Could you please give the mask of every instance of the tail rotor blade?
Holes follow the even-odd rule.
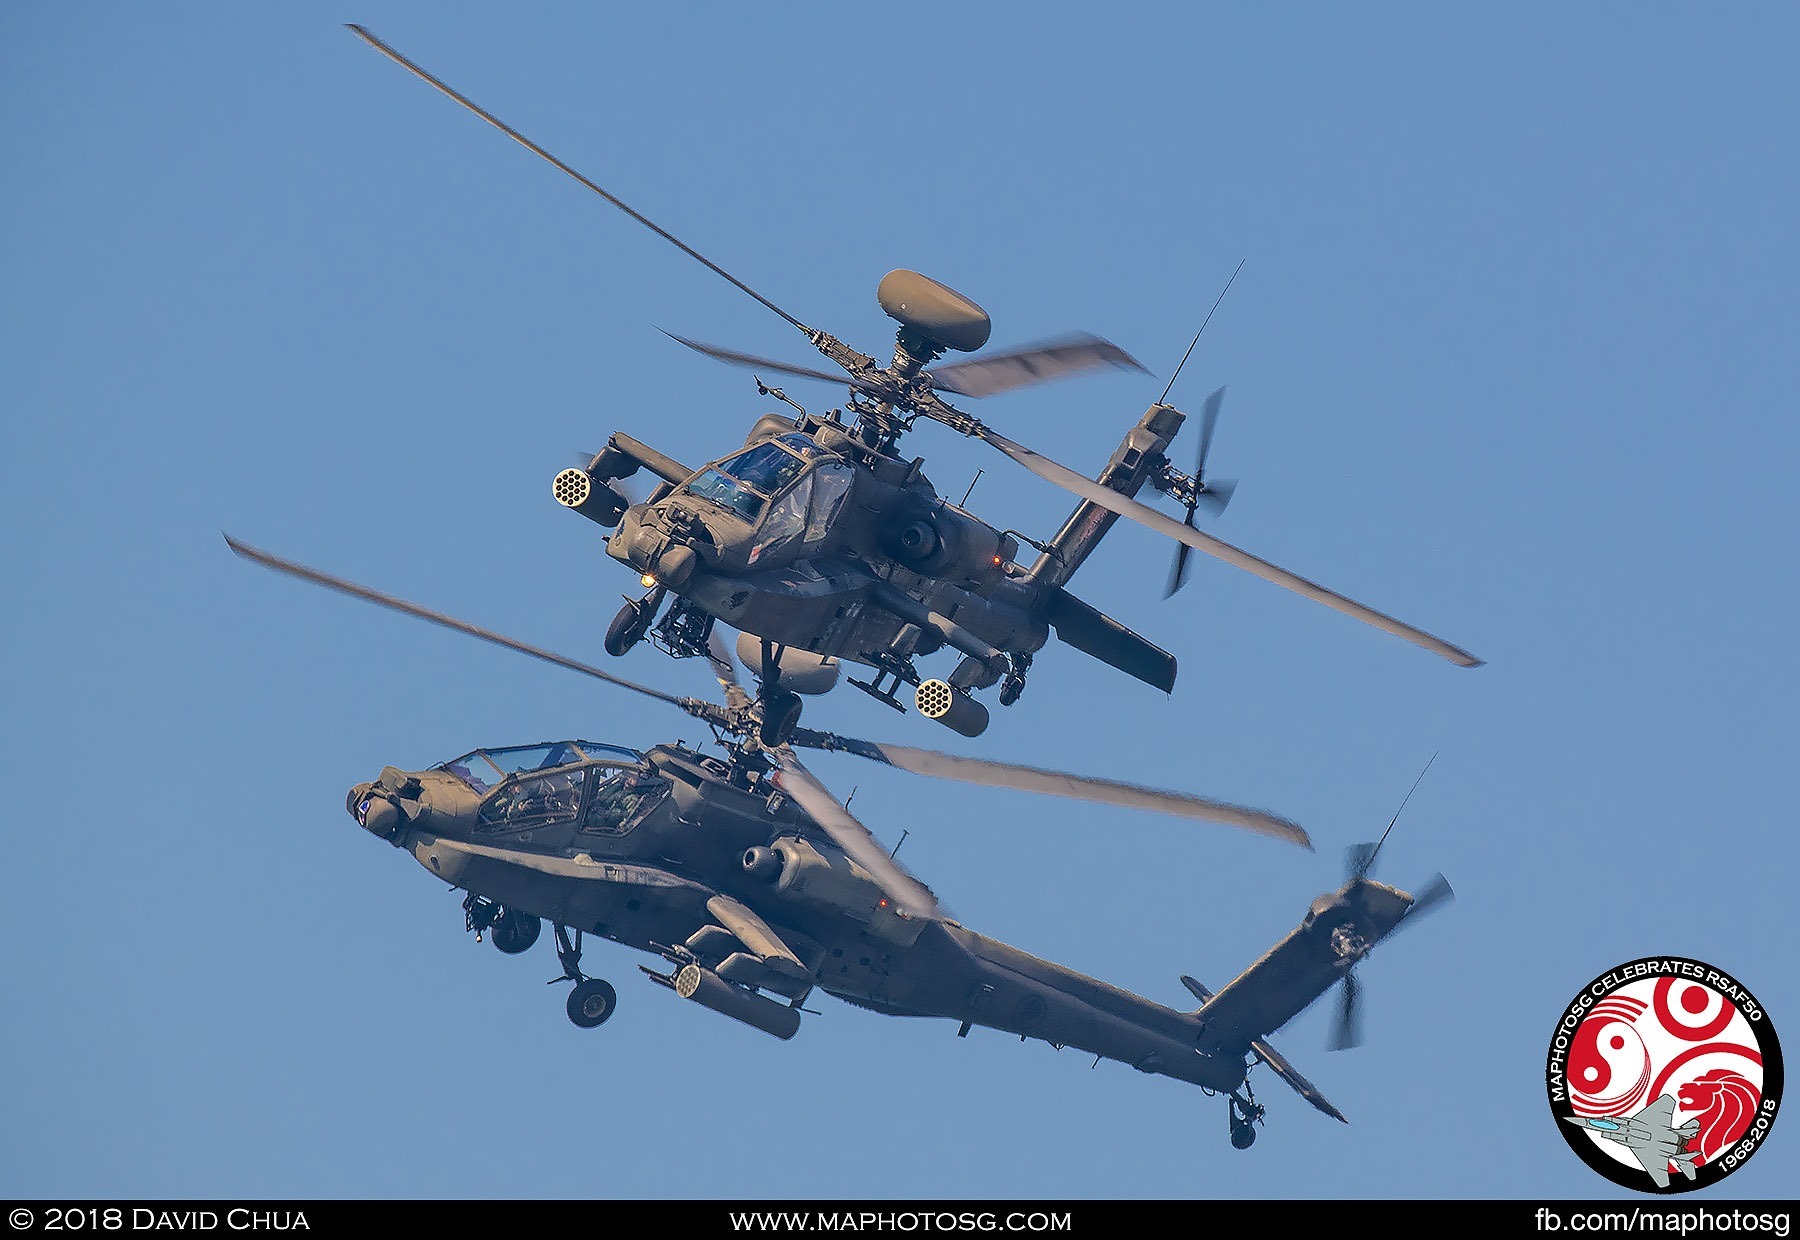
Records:
[[[1360,989],[1354,973],[1347,973],[1339,984],[1339,1004],[1329,1049],[1336,1051],[1354,1048],[1362,1044]]]
[[[1174,553],[1169,580],[1165,589],[1164,598],[1169,598],[1185,584],[1192,550],[1186,543],[1178,543]],[[1195,508],[1188,508],[1183,523],[1190,528],[1194,528]]]
[[[1368,878],[1378,847],[1377,843],[1366,841],[1349,846],[1345,852],[1346,881],[1362,880]]]
[[[1203,478],[1206,460],[1209,453],[1221,406],[1225,388],[1220,386],[1207,397],[1202,410],[1199,446],[1196,459],[1195,478]]]
[[[1214,517],[1221,515],[1229,503],[1237,484],[1235,480],[1222,480],[1214,482],[1206,482],[1197,497],[1199,503],[1209,508]]]
[[[1164,594],[1165,599],[1173,596],[1185,583],[1191,549],[1184,544],[1179,544],[1175,550],[1168,582]]]
[[[1424,916],[1450,902],[1454,899],[1454,890],[1442,874],[1437,872],[1414,897],[1414,902],[1403,918],[1402,925]]]

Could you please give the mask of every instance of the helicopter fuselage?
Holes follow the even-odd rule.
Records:
[[[798,1028],[798,1007],[814,986],[848,1003],[888,1015],[940,1018],[1078,1050],[1215,1090],[1233,1092],[1244,1082],[1251,1046],[1338,980],[1404,913],[1409,897],[1368,881],[1319,898],[1300,927],[1222,993],[1226,1005],[1181,1012],[1020,950],[943,917],[917,917],[902,909],[793,802],[779,793],[757,762],[726,762],[680,745],[658,745],[633,763],[611,755],[513,774],[480,791],[446,766],[416,773],[386,767],[378,780],[353,788],[348,806],[360,825],[410,854],[433,876],[497,906],[662,957],[675,967],[667,974],[643,970],[680,993],[785,1039]]]
[[[695,470],[620,434],[583,470],[564,470],[553,489],[560,502],[613,529],[607,554],[638,572],[651,593],[620,616],[633,622],[609,650],[619,653],[646,633],[667,592],[679,602],[652,634],[673,655],[699,654],[713,619],[779,646],[868,666],[900,683],[922,684],[913,660],[950,647],[965,657],[942,683],[961,695],[1010,679],[1003,703],[1016,699],[1031,658],[1055,632],[1062,639],[1166,691],[1174,685],[1174,658],[1068,593],[1064,585],[1118,517],[1084,500],[1031,566],[1018,562],[1019,535],[996,528],[939,496],[916,460],[906,462],[872,447],[835,419],[767,417],[757,423],[742,450]],[[1158,467],[1183,415],[1157,404],[1126,437],[1098,481],[1126,496],[1135,494]],[[608,483],[646,466],[663,481],[646,502],[630,505]]]

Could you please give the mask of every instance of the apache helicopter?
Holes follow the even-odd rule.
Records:
[[[1189,549],[1207,553],[1468,667],[1482,662],[1456,646],[1202,532],[1193,521],[1201,504],[1221,508],[1231,490],[1203,476],[1222,389],[1208,398],[1194,473],[1183,473],[1165,455],[1186,416],[1160,397],[1126,435],[1097,479],[1089,479],[1004,436],[944,400],[940,392],[979,398],[1100,366],[1145,369],[1121,348],[1093,335],[1074,337],[932,368],[945,352],[977,352],[988,342],[992,321],[976,302],[932,278],[903,268],[889,272],[877,287],[878,304],[899,323],[892,363],[885,365],[794,316],[362,28],[348,27],[367,43],[709,268],[804,334],[841,374],[788,364],[673,336],[678,342],[728,363],[849,386],[846,407],[815,416],[757,378],[758,391],[787,403],[795,414],[767,413],[754,424],[741,449],[697,467],[617,431],[598,453],[553,478],[555,500],[610,530],[606,553],[639,573],[645,594],[627,600],[605,634],[606,651],[620,656],[646,638],[675,658],[703,655],[717,620],[747,635],[739,654],[761,674],[764,743],[778,745],[798,723],[802,699],[783,681],[792,653],[803,667],[841,658],[873,669],[867,680],[849,682],[903,713],[898,688],[910,684],[918,711],[969,737],[986,729],[989,711],[972,693],[997,685],[1002,706],[1019,699],[1032,659],[1051,636],[1167,693],[1176,681],[1176,658],[1068,591],[1067,582],[1121,515],[1179,541],[1168,593],[1184,583]],[[984,442],[1083,501],[1048,542],[993,526],[936,493],[919,459],[898,456],[897,441],[920,417]],[[924,678],[915,661],[947,647],[964,656],[947,677]],[[1135,500],[1145,485],[1171,497],[1187,511],[1180,522]],[[649,498],[636,502],[616,484],[643,469],[658,480]],[[1021,541],[1040,553],[1029,566],[1018,561]]]
[[[797,730],[779,747],[760,742],[755,701],[721,641],[708,651],[726,703],[677,697],[227,539],[235,553],[263,565],[675,705],[710,724],[724,758],[675,742],[641,750],[583,739],[477,750],[420,771],[389,767],[349,791],[345,807],[363,830],[409,853],[435,877],[464,892],[465,927],[510,955],[527,951],[550,921],[572,1023],[588,1029],[605,1023],[616,1009],[617,990],[581,968],[585,934],[659,956],[667,968],[638,967],[648,978],[688,1000],[785,1041],[796,1034],[814,989],[881,1014],[954,1019],[963,1038],[976,1026],[1076,1049],[1227,1095],[1230,1142],[1247,1149],[1265,1115],[1247,1076],[1261,1062],[1321,1112],[1349,1122],[1267,1039],[1335,984],[1344,989],[1335,1048],[1356,1043],[1354,969],[1381,940],[1453,894],[1440,876],[1417,896],[1368,878],[1379,843],[1352,850],[1349,880],[1312,901],[1300,925],[1216,994],[1187,975],[1179,979],[1200,1005],[1188,1011],[1171,1009],[965,928],[799,760],[795,747],[836,749],[928,774],[1167,812],[1239,826],[1311,848],[1306,832],[1283,817],[1182,794]]]

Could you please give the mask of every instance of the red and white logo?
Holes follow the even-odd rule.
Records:
[[[1590,1166],[1620,1185],[1654,1193],[1678,1193],[1704,1188],[1740,1167],[1758,1148],[1772,1127],[1781,1094],[1782,1066],[1774,1029],[1766,1013],[1742,984],[1712,966],[1682,957],[1633,960],[1596,978],[1569,1003],[1553,1035],[1545,1073],[1550,1106],[1564,1139]]]

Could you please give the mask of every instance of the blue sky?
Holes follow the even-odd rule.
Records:
[[[1625,1198],[1572,1157],[1551,1124],[1540,1079],[1552,1027],[1575,990],[1616,963],[1664,952],[1711,962],[1751,988],[1791,1046],[1800,1038],[1800,974],[1793,966],[1795,611],[1797,17],[1786,7],[959,5],[909,5],[10,5],[0,12],[0,216],[6,691],[8,945],[0,1017],[0,1190],[23,1196],[783,1198]],[[359,21],[806,321],[876,354],[892,342],[873,290],[891,267],[925,270],[983,304],[998,348],[1078,329],[1112,338],[1155,373],[1090,375],[979,406],[1000,432],[1091,473],[1157,394],[1228,276],[1245,265],[1171,395],[1185,409],[1228,385],[1212,466],[1241,485],[1213,532],[1487,658],[1469,672],[1223,565],[1199,561],[1183,594],[1161,600],[1171,548],[1146,529],[1119,529],[1075,579],[1078,593],[1176,653],[1181,681],[1168,697],[1062,647],[1041,655],[1025,699],[974,743],[846,692],[812,703],[807,722],[838,731],[1131,779],[1267,806],[1307,825],[1319,850],[820,759],[813,766],[968,925],[1165,1003],[1186,1006],[1180,973],[1222,985],[1340,880],[1342,847],[1380,832],[1427,760],[1438,755],[1382,855],[1382,877],[1405,886],[1444,871],[1459,899],[1364,965],[1367,1045],[1329,1054],[1329,1005],[1305,1012],[1275,1042],[1353,1122],[1339,1126],[1267,1080],[1268,1128],[1248,1153],[1229,1148],[1222,1099],[1070,1052],[830,1002],[787,1044],[680,1002],[605,943],[586,962],[620,988],[619,1013],[597,1032],[566,1022],[548,944],[511,959],[462,935],[458,896],[354,828],[340,807],[351,783],[486,745],[585,735],[639,746],[698,733],[678,712],[268,574],[230,556],[220,531],[590,660],[630,578],[548,493],[552,474],[620,429],[691,462],[725,452],[769,406],[746,375],[680,349],[657,328],[813,364],[781,320],[361,44],[342,23]],[[984,448],[928,426],[905,441],[939,485],[997,523],[1047,536],[1073,501]],[[1707,1200],[1792,1195],[1792,1120]],[[706,670],[641,648],[618,669],[671,692],[706,693]],[[842,393],[796,380],[788,392],[818,410]]]

